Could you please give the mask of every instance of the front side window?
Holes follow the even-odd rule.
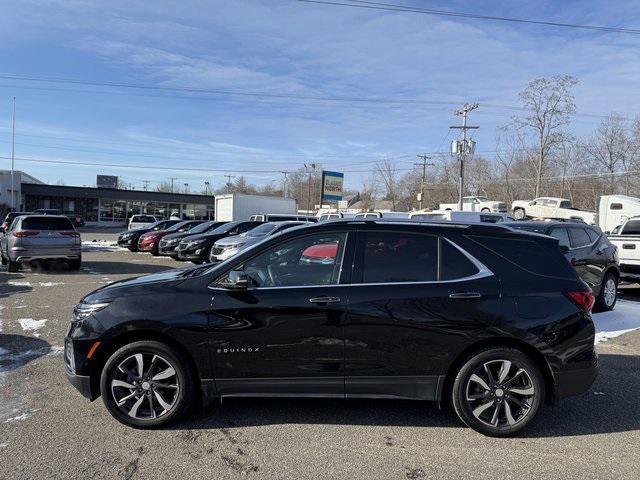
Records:
[[[304,236],[281,243],[259,254],[246,262],[240,269],[244,271],[249,279],[250,287],[258,288],[263,287],[285,287],[335,285],[339,283],[342,261],[346,239],[346,233],[327,233]]]
[[[588,235],[584,229],[580,228],[572,228],[570,230],[571,248],[578,248],[586,246],[592,243]]]
[[[438,237],[430,235],[425,235],[397,232],[366,233],[363,257],[363,283],[385,283],[434,281],[438,280]]]

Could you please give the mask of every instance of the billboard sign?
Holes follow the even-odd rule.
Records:
[[[118,188],[118,176],[101,175],[97,175],[97,179],[96,184],[98,188]]]
[[[322,201],[341,201],[343,197],[343,193],[344,173],[328,171],[323,170],[322,175]]]

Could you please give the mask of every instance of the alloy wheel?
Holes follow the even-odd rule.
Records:
[[[485,362],[476,369],[467,382],[465,390],[465,398],[474,417],[484,424],[495,429],[510,428],[523,422],[531,410],[537,393],[530,374],[524,368],[509,360],[503,359],[498,359]]]
[[[116,368],[110,382],[110,386],[112,397],[116,405],[125,415],[138,420],[152,420],[166,415],[175,405],[180,393],[180,386],[174,366],[166,359],[158,354],[148,353],[136,353],[125,358]]]
[[[614,303],[616,299],[616,292],[617,288],[615,280],[613,278],[609,277],[605,283],[604,288],[604,301],[607,307],[611,307]]]

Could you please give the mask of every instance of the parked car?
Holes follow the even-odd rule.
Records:
[[[90,400],[102,395],[106,408],[119,422],[138,428],[165,426],[181,417],[198,398],[206,405],[218,398],[256,396],[414,399],[450,403],[466,425],[487,435],[506,436],[520,431],[535,419],[545,402],[583,393],[592,385],[598,370],[594,343],[595,331],[590,312],[595,296],[561,254],[557,239],[489,224],[460,225],[358,220],[320,223],[281,232],[221,263],[159,273],[106,286],[84,297],[75,308],[65,341],[65,371],[72,384]],[[311,248],[317,248],[327,261],[303,261]]]
[[[37,209],[32,212],[33,214],[46,215],[63,215],[70,219],[74,226],[80,227],[85,225],[84,219],[80,216],[75,214],[69,214],[63,213],[57,209],[43,208],[41,209]]]
[[[137,214],[130,217],[128,224],[128,230],[135,230],[149,227],[155,223],[159,220],[155,216],[143,214]]]
[[[409,212],[379,211],[370,211],[366,212],[360,212],[355,214],[354,217],[356,219],[363,219],[388,218],[405,219],[409,218]]]
[[[529,221],[522,221],[502,224],[513,228],[548,235],[557,239],[564,254],[582,279],[591,289],[595,296],[595,309],[599,311],[608,311],[613,309],[617,300],[617,287],[621,276],[618,250],[607,237],[598,227],[579,222]]]
[[[512,211],[513,215],[516,220],[522,220],[526,218],[572,219],[579,219],[589,224],[596,224],[597,216],[595,212],[584,211],[574,208],[570,200],[561,198],[549,197],[540,197],[530,201],[517,200],[512,203]]]
[[[209,232],[201,234],[189,236],[180,241],[178,248],[178,258],[181,260],[187,260],[197,264],[209,261],[211,248],[215,242],[226,236],[234,236],[242,234],[263,223],[255,221],[244,221],[242,222],[229,222]]]
[[[37,209],[33,211],[33,214],[44,215],[61,215],[61,214],[60,210],[56,209],[44,208],[40,208],[42,209]]]
[[[254,214],[249,217],[249,221],[268,222],[293,221],[314,222],[318,222],[318,217],[311,215],[285,214]]]
[[[30,215],[33,213],[31,212],[9,212],[5,217],[1,227],[2,234],[3,233],[7,232],[13,221],[13,220],[19,216]]]
[[[166,229],[147,232],[141,235],[138,240],[138,251],[151,253],[152,255],[157,256],[159,252],[159,242],[164,236],[176,233],[184,233],[188,232],[193,228],[203,223],[201,220],[192,220],[188,221],[183,221],[175,224]]]
[[[9,273],[19,271],[20,264],[27,263],[38,260],[63,260],[67,262],[70,269],[78,270],[81,266],[81,244],[80,235],[68,218],[64,216],[42,215],[17,216],[6,233],[0,240],[0,253],[2,265],[7,265]]]
[[[169,256],[176,260],[178,260],[177,248],[180,241],[190,235],[193,235],[210,232],[227,222],[213,221],[206,221],[188,231],[170,234],[163,237],[158,244],[158,255],[165,256]]]
[[[465,196],[463,199],[463,206],[462,211],[485,212],[493,212],[506,213],[508,210],[506,202],[490,200],[486,197],[482,196]],[[458,210],[459,205],[457,201],[456,203],[444,203],[439,205],[439,210]]]
[[[637,283],[640,282],[640,216],[637,216],[624,220],[622,224],[613,229],[609,237],[610,242],[617,247],[619,256],[621,280]]]
[[[137,251],[138,247],[138,240],[142,234],[152,231],[162,231],[182,221],[180,220],[161,220],[148,227],[134,230],[128,230],[120,233],[117,242],[118,246],[127,248],[131,251]]]
[[[243,234],[235,236],[225,237],[215,242],[211,249],[209,257],[209,262],[213,263],[223,261],[235,255],[241,251],[255,244],[260,242],[270,235],[274,235],[292,227],[308,224],[310,222],[288,221],[272,222],[261,224]]]
[[[499,223],[515,220],[506,213],[484,212],[456,211],[449,210],[443,211],[420,211],[412,212],[408,215],[411,220],[433,221],[471,222],[476,222]]]
[[[355,217],[355,213],[336,212],[324,212],[326,213],[319,214],[317,218],[318,218],[318,221],[322,221],[339,219],[346,218],[353,218]]]

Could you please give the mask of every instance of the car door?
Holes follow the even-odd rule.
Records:
[[[212,301],[210,325],[212,358],[216,371],[216,385],[221,395],[291,395],[344,396],[344,349],[343,326],[348,301],[347,294],[348,269],[341,269],[348,251],[348,234],[342,231],[302,235],[279,242],[234,265],[211,284]],[[229,288],[230,278],[242,274],[248,282],[245,288]]]
[[[543,213],[544,199],[540,198],[536,198],[531,202],[526,211],[528,216],[533,217],[540,217]]]
[[[443,377],[457,352],[462,351],[471,339],[480,337],[487,324],[493,322],[499,312],[499,283],[490,271],[449,239],[430,234],[386,230],[360,232],[356,246],[355,263],[349,299],[349,312],[345,326],[345,388],[347,397],[390,397],[435,400]]]
[[[592,238],[587,233],[586,228],[579,226],[573,226],[568,228],[569,236],[571,244],[570,257],[570,261],[582,279],[593,289],[597,291],[602,279],[602,271],[604,270],[606,262],[606,257],[598,254],[596,244]]]

